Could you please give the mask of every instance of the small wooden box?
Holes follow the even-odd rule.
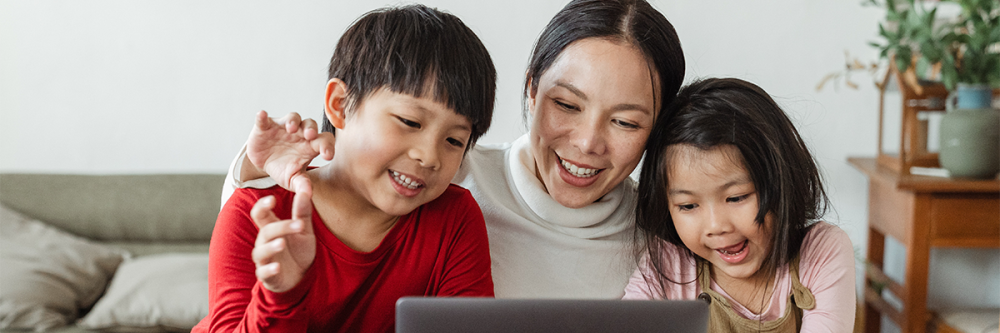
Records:
[[[928,118],[918,116],[922,112],[945,112],[945,103],[949,92],[942,83],[919,82],[912,68],[900,74],[892,61],[890,66],[883,81],[879,86],[880,92],[879,121],[879,137],[877,162],[881,165],[905,175],[910,173],[910,168],[914,166],[921,167],[939,167],[937,152],[928,152]],[[901,125],[898,152],[886,152],[883,143],[888,132],[897,132],[888,130],[885,126],[893,126],[897,123]],[[901,109],[900,115],[901,119],[888,119],[885,117],[896,117],[896,114],[887,114],[887,104],[890,108]],[[887,92],[896,97],[896,91],[901,98],[887,98]]]

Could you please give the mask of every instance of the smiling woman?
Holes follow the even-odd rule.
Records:
[[[662,106],[670,102],[681,84],[685,67],[678,36],[664,16],[644,0],[578,0],[570,2],[551,20],[536,42],[525,78],[524,105],[530,132],[508,144],[478,145],[469,150],[452,182],[468,189],[481,207],[487,226],[496,297],[569,298],[620,298],[636,263],[631,246],[634,235],[633,211],[636,200],[636,183],[627,176],[637,167]],[[289,184],[291,176],[273,173],[274,180],[253,179],[264,175],[260,169],[302,169],[305,163],[289,165],[289,160],[307,161],[333,147],[333,137],[321,135],[316,140],[298,144],[313,153],[301,156],[292,148],[255,163],[247,163],[242,154],[232,165],[228,192],[237,187]],[[285,118],[288,130],[302,138],[317,125],[294,114]],[[251,135],[247,150],[251,161],[255,151],[268,151],[278,144]]]

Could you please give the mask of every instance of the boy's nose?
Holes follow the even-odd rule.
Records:
[[[417,143],[411,150],[409,154],[411,158],[418,162],[421,167],[430,168],[436,171],[440,167],[439,154],[433,145],[426,145]]]

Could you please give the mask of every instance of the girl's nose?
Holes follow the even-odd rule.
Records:
[[[714,236],[724,235],[733,231],[733,225],[728,215],[716,209],[706,209],[707,215],[706,213],[705,230],[706,234]]]

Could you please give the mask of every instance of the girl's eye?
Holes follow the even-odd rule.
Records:
[[[568,110],[578,110],[578,108],[574,106],[557,100],[553,100],[556,105],[563,109]]]
[[[397,116],[397,119],[405,125],[409,127],[416,128],[418,129],[422,127],[419,123],[400,117]]]
[[[698,206],[695,204],[684,204],[682,205],[677,205],[678,210],[683,211],[688,211],[692,210]]]
[[[750,195],[751,194],[740,195],[742,196],[731,197],[727,198],[726,201],[732,203],[736,203],[741,202],[747,199]]]
[[[464,146],[465,146],[463,142],[457,139],[452,138],[448,138],[447,140],[449,144],[450,144],[458,148],[464,148]]]
[[[621,120],[614,120],[612,122],[619,126],[629,129],[635,129],[639,128],[639,125]]]

